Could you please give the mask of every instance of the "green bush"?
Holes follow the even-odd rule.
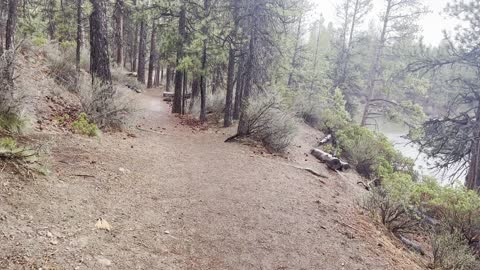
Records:
[[[325,92],[299,92],[294,103],[294,108],[296,115],[304,120],[309,126],[328,132],[336,131],[344,128],[351,122],[351,118],[345,107],[346,103],[342,92],[338,89],[336,89],[333,95]]]
[[[72,128],[74,132],[80,134],[89,136],[93,137],[99,135],[99,130],[96,125],[97,124],[91,123],[89,122],[86,113],[81,113],[77,119],[72,124]]]
[[[337,132],[337,139],[338,145],[342,152],[342,157],[346,158],[351,164],[355,166],[357,171],[362,175],[369,178],[384,178],[397,171],[401,171],[413,174],[413,161],[402,156],[399,152],[395,150],[393,146],[383,134],[373,132],[366,128],[355,125],[352,125]]]
[[[12,133],[19,133],[25,128],[26,124],[26,120],[22,118],[16,114],[12,113],[0,113],[0,130],[6,131]]]
[[[0,138],[0,149],[5,150],[11,151],[17,148],[17,143],[15,139],[8,137],[4,137],[6,138]]]
[[[41,47],[47,44],[48,40],[45,37],[37,36],[32,39],[32,41],[33,45],[37,47]]]
[[[462,237],[461,235],[455,232],[452,233],[448,232],[441,232],[432,236],[432,246],[433,260],[432,267],[433,269],[452,270],[471,270],[476,269],[477,262],[476,257],[467,243]]]
[[[393,233],[396,234],[409,233],[413,232],[419,223],[419,219],[406,198],[383,187],[376,187],[370,192],[364,200],[362,207],[369,213],[372,218],[377,220]]]
[[[463,186],[458,186],[444,187],[433,181],[429,180],[414,185],[414,195],[412,199],[412,204],[416,204],[441,222],[449,231],[456,231],[461,234],[468,243],[472,244],[475,240],[480,232],[480,197],[478,193],[472,190],[468,190]]]

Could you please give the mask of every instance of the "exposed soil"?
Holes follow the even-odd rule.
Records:
[[[275,269],[422,269],[418,264],[421,259],[407,251],[397,242],[375,226],[356,206],[365,191],[355,183],[360,179],[353,173],[339,174],[329,170],[308,155],[308,150],[320,134],[305,128],[290,151],[287,158],[270,155],[260,148],[223,141],[233,133],[233,129],[212,128],[205,130],[180,124],[180,119],[170,114],[168,105],[161,101],[160,90],[138,95],[142,109],[140,120],[140,129],[136,128],[127,133],[104,134],[101,138],[92,139],[63,132],[42,133],[53,145],[49,167],[53,170],[51,176],[30,180],[19,180],[12,174],[0,173],[0,269]],[[106,220],[113,228],[109,231],[98,229],[94,226],[99,218]],[[327,176],[320,178],[293,166],[309,167]]]

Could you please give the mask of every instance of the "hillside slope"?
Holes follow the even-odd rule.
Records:
[[[140,108],[139,126],[128,133],[105,134],[100,138],[92,139],[63,132],[40,131],[37,127],[31,136],[49,141],[51,145],[50,176],[24,182],[8,172],[0,172],[0,269],[287,269],[423,269],[416,264],[421,260],[406,250],[375,226],[356,209],[356,202],[361,199],[365,191],[356,184],[358,177],[354,173],[340,174],[330,171],[307,154],[310,146],[315,140],[316,132],[305,127],[290,151],[288,159],[272,156],[250,146],[222,142],[234,131],[214,128],[201,131],[180,124],[180,119],[170,115],[168,105],[161,101],[161,90],[157,89],[136,96]],[[310,167],[326,175],[327,179],[318,178],[294,166]],[[113,228],[109,231],[95,229],[98,218],[106,219]]]

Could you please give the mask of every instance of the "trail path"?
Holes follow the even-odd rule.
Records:
[[[124,134],[106,134],[100,139],[90,139],[75,135],[58,135],[53,138],[54,145],[51,163],[52,177],[25,183],[17,183],[7,177],[0,180],[0,269],[22,269],[23,265],[55,269],[332,269],[420,269],[411,262],[410,256],[396,247],[355,209],[355,195],[362,191],[354,182],[324,169],[322,165],[309,160],[307,166],[314,166],[329,176],[323,183],[311,174],[286,165],[287,160],[253,153],[252,148],[239,144],[222,142],[230,135],[229,130],[196,131],[179,124],[179,119],[170,114],[168,105],[161,101],[160,92],[157,90],[138,96],[143,110],[140,120],[142,129],[155,132],[135,130],[135,137]],[[95,222],[101,216],[113,226],[110,232],[95,229]]]

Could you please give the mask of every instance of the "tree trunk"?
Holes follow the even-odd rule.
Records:
[[[55,38],[56,27],[55,20],[55,15],[56,1],[54,0],[48,0],[47,5],[46,16],[48,21],[47,24],[47,30],[48,36],[50,40],[54,40]]]
[[[195,76],[192,82],[192,93],[190,102],[189,107],[189,112],[191,113],[193,110],[195,102],[198,97],[199,93],[200,83],[197,77],[198,76]]]
[[[147,44],[146,43],[147,33],[146,24],[144,19],[143,18],[140,24],[140,39],[139,44],[138,61],[137,80],[143,84],[145,84],[145,65]]]
[[[480,185],[480,107],[478,107],[476,114],[476,121],[475,125],[476,129],[474,135],[475,140],[472,147],[470,159],[469,164],[469,168],[466,180],[466,187],[473,190],[479,191]]]
[[[82,0],[77,0],[77,18],[76,49],[76,61],[75,59],[76,68],[75,87],[79,90],[80,74],[81,51],[83,37],[82,36],[83,31],[82,28]]]
[[[296,36],[295,40],[294,53],[292,57],[291,63],[291,67],[292,69],[289,74],[288,79],[287,86],[291,88],[294,82],[293,75],[294,77],[294,71],[296,68],[299,54],[301,38],[301,32],[302,18],[303,20],[302,15],[298,18],[298,23]]]
[[[244,61],[243,60],[243,55],[239,61],[238,68],[236,82],[235,102],[234,106],[233,115],[233,119],[235,120],[239,120],[242,100],[243,90],[244,81],[243,70]]]
[[[17,10],[18,0],[9,0],[8,9],[8,17],[6,27],[6,34],[5,49],[7,50],[12,49],[14,48],[14,44],[16,28],[17,14]]]
[[[123,46],[124,24],[124,4],[123,0],[117,0],[115,4],[115,9],[114,13],[115,23],[116,28],[115,31],[115,38],[116,54],[115,58],[118,66],[122,66],[123,56]]]
[[[185,105],[187,97],[187,91],[188,77],[188,73],[186,70],[184,73],[183,83],[182,100],[182,106],[181,113],[183,116],[186,112],[185,111]]]
[[[171,84],[171,69],[168,65],[167,67],[166,76],[166,92],[170,92]]]
[[[138,24],[135,20],[134,26],[135,24],[134,29],[135,29],[133,37],[133,44],[131,54],[131,68],[132,72],[138,71],[137,70],[137,63],[138,49],[138,45],[139,25]],[[133,0],[133,4],[135,8],[137,1],[135,0]]]
[[[158,54],[157,55],[156,59],[155,74],[154,83],[154,87],[159,87],[160,85],[160,75],[162,67],[161,68],[160,62],[160,58]]]
[[[97,78],[103,84],[111,84],[112,81],[111,76],[109,59],[108,48],[107,22],[106,17],[106,8],[104,0],[90,0],[93,6],[93,10],[90,16],[90,44],[91,48],[90,59],[90,68],[92,75],[92,79],[93,83]]]
[[[255,31],[252,31],[250,39],[249,46],[248,59],[245,68],[246,69],[245,74],[244,82],[245,84],[243,88],[241,109],[240,112],[240,117],[238,129],[237,134],[240,136],[246,136],[250,132],[246,117],[246,112],[248,108],[249,98],[252,87],[252,83],[253,77],[252,79],[254,65],[255,49]]]
[[[204,25],[202,29],[202,32],[204,36],[203,44],[202,57],[202,74],[200,80],[201,94],[200,92],[201,98],[200,120],[202,123],[207,122],[206,105],[207,86],[206,77],[205,73],[207,72],[207,55],[208,37],[207,39],[208,33],[208,29],[206,25]],[[207,18],[209,13],[209,0],[204,0],[204,14],[205,18]]]
[[[147,88],[152,88],[153,86],[153,82],[154,68],[156,60],[157,55],[156,48],[156,28],[155,21],[152,26],[151,40],[150,47],[149,67],[148,68]]]
[[[174,99],[172,109],[172,113],[182,113],[182,98],[183,74],[182,70],[178,68],[178,67],[184,56],[184,46],[186,31],[186,9],[184,0],[183,0],[182,6],[180,12],[178,30],[180,37],[177,46],[177,57],[176,61],[177,65],[177,69],[175,75],[175,85],[174,94],[175,92]]]
[[[160,84],[163,83],[164,79],[164,73],[163,66],[159,66],[160,70],[159,69],[160,73]]]
[[[110,112],[108,112],[114,91],[113,90],[109,59],[106,10],[106,5],[104,0],[90,0],[93,10],[90,16],[90,45],[91,49],[90,56],[90,68],[92,76],[92,84],[94,93],[93,106],[96,115],[92,115],[99,126],[104,127],[109,124],[107,117]]]
[[[229,56],[228,70],[227,83],[226,99],[225,106],[224,123],[224,127],[229,127],[232,125],[232,121],[233,115],[232,113],[234,84],[235,62],[235,50],[233,46],[235,46],[232,44],[230,45]]]
[[[385,45],[388,26],[391,8],[391,1],[389,0],[387,4],[386,12],[384,18],[382,30],[380,38],[375,54],[375,58],[372,64],[371,71],[370,69],[367,86],[367,91],[366,102],[361,121],[361,126],[367,126],[367,121],[370,115],[371,104],[371,100],[375,97],[375,90],[376,82],[378,75],[380,67],[382,54],[383,54],[383,49]]]

